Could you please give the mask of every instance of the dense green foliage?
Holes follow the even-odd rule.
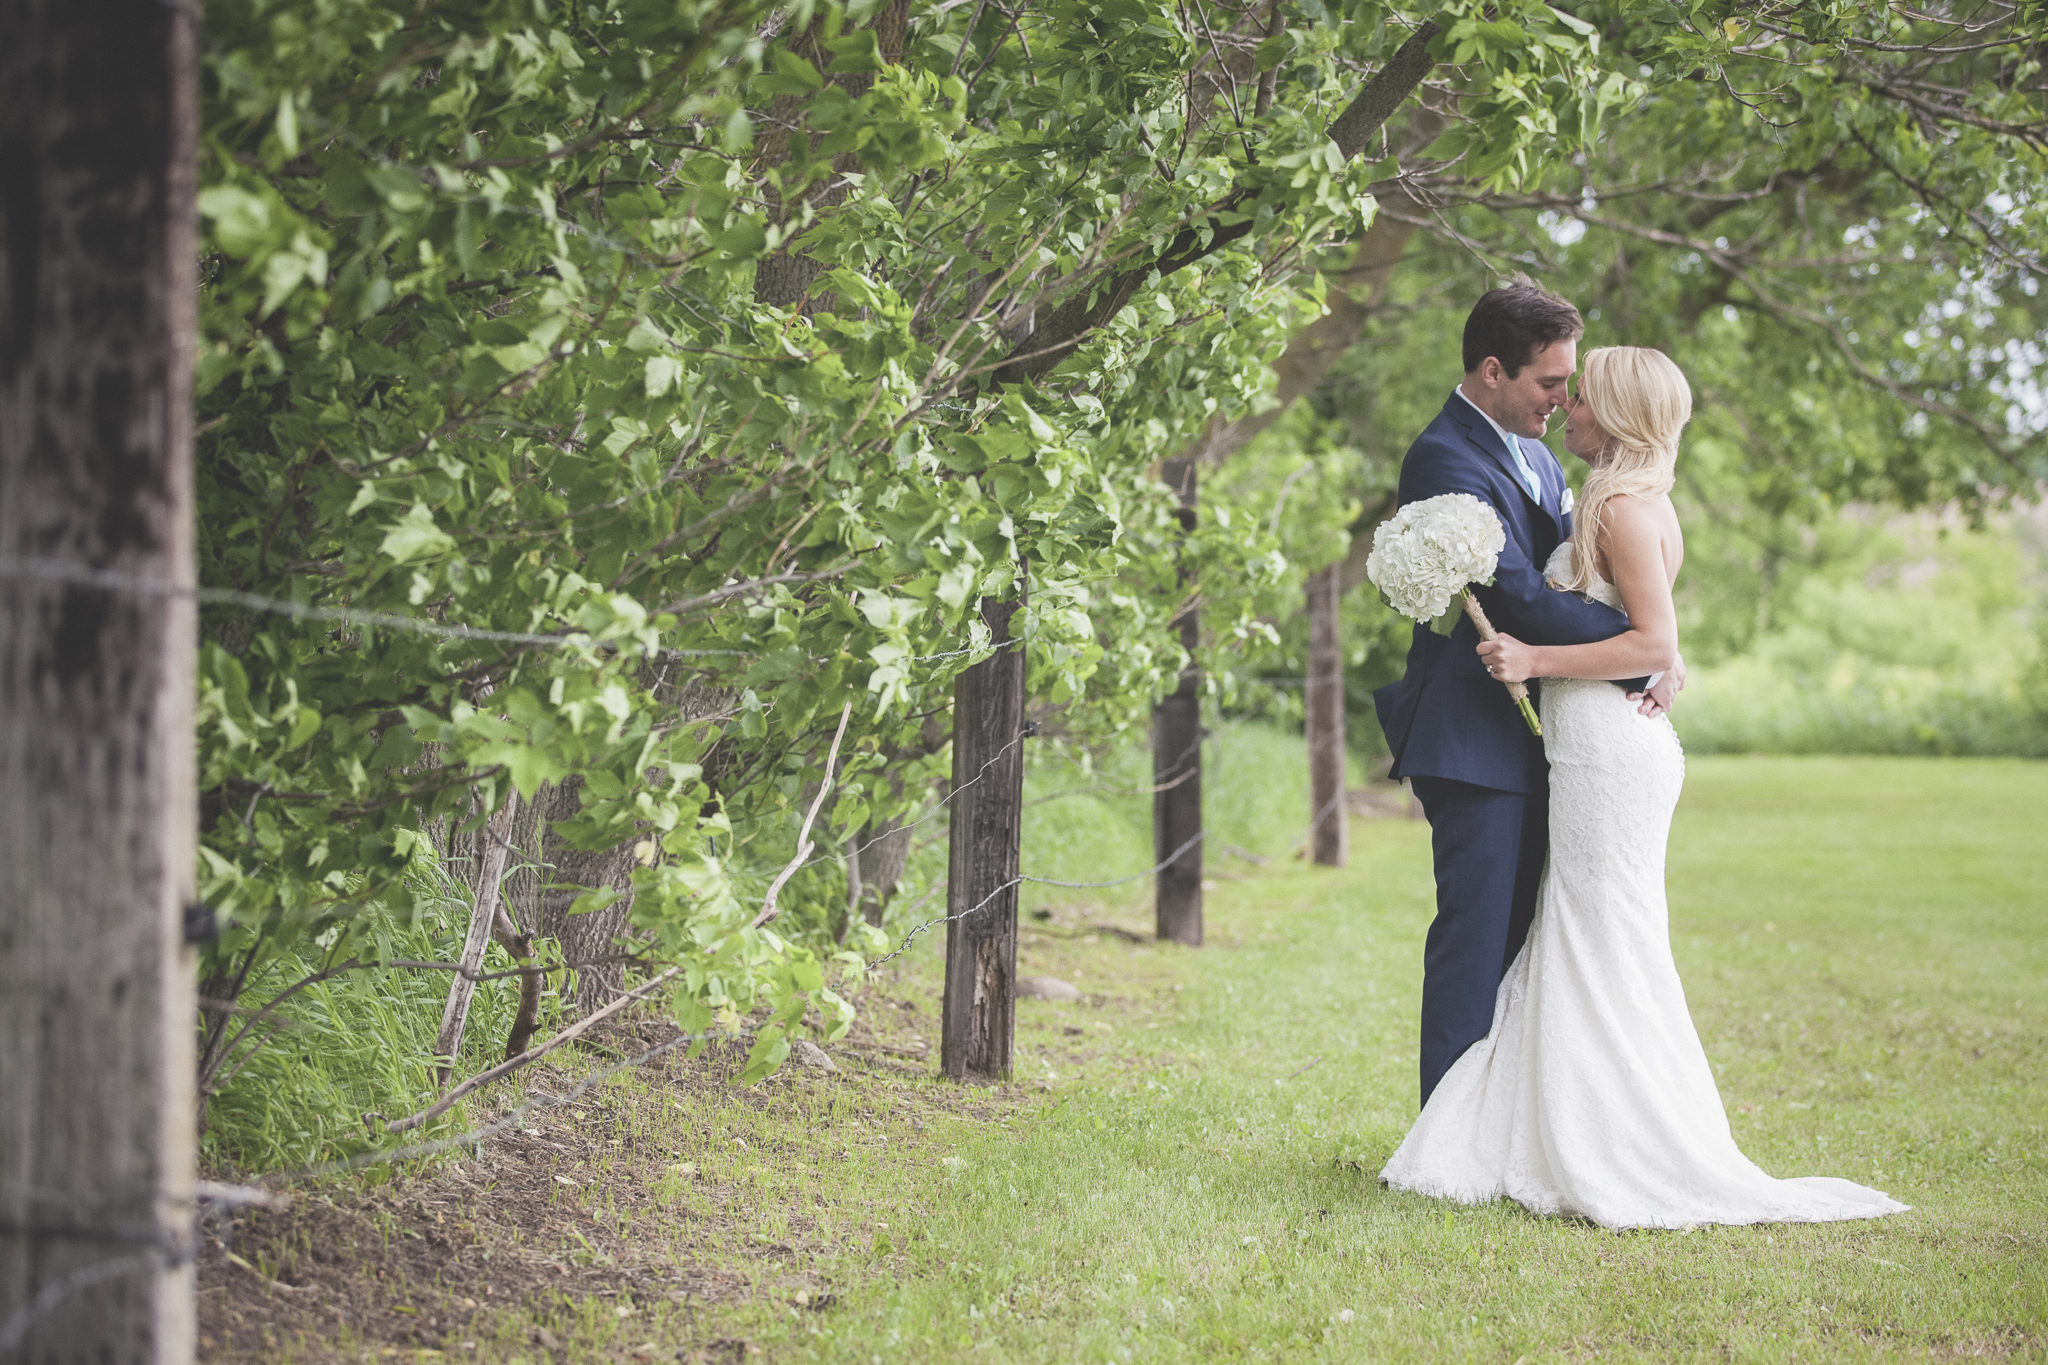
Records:
[[[1415,225],[1383,306],[1310,398],[1235,464],[1247,486],[1269,489],[1286,467],[1316,462],[1317,507],[1360,507],[1354,539],[1376,522],[1404,451],[1457,380],[1459,327],[1471,297],[1505,274],[1524,271],[1579,304],[1589,327],[1583,346],[1653,345],[1675,357],[1692,382],[1696,411],[1680,455],[1678,496],[1692,549],[1679,588],[1687,660],[1709,666],[1755,651],[1760,662],[1722,676],[1701,741],[1727,747],[2034,753],[2048,742],[2048,695],[2029,679],[2042,610],[2030,567],[1972,539],[1940,583],[1897,598],[1877,582],[1854,604],[1819,586],[1886,571],[1901,554],[1873,526],[1886,507],[1952,506],[1972,522],[2013,501],[2035,501],[2048,474],[2042,203],[2048,124],[2035,43],[2041,16],[2007,8],[1975,15],[1966,33],[1939,8],[1797,5],[1712,8],[1601,9],[1607,45],[1660,53],[1644,96],[1593,145],[1509,190],[1474,182],[1462,163],[1416,157],[1384,211]],[[1368,749],[1377,742],[1368,691],[1399,674],[1408,629],[1363,589],[1345,604],[1351,712]],[[1270,673],[1301,674],[1307,629],[1286,609]],[[1815,686],[1839,655],[1862,660],[1836,670],[1834,687]],[[1306,568],[1335,556],[1327,549],[1294,557]],[[1584,472],[1559,446],[1568,475]]]
[[[375,913],[406,916],[426,819],[469,820],[546,781],[582,779],[583,809],[557,831],[583,848],[638,843],[635,918],[663,956],[689,964],[678,1017],[698,1028],[773,1000],[784,1023],[812,1003],[842,1026],[849,1008],[826,985],[831,868],[798,878],[774,927],[750,928],[763,880],[790,856],[799,803],[842,707],[856,710],[831,821],[838,839],[889,803],[959,670],[986,652],[975,603],[1024,590],[1033,696],[1055,705],[1088,699],[1111,726],[1142,710],[1181,659],[1161,625],[1177,607],[1165,499],[1146,471],[1212,412],[1248,401],[1274,343],[1318,296],[1302,254],[1363,224],[1374,165],[1343,162],[1322,132],[1354,78],[1405,36],[1398,8],[1308,9],[1237,77],[1219,74],[1215,35],[1167,5],[1055,7],[1018,21],[983,10],[733,4],[248,3],[208,7],[203,175],[202,572],[208,585],[525,637],[506,640],[220,609],[209,613],[201,690],[206,893],[227,915],[222,967],[317,937],[330,961],[374,949]],[[1471,69],[1473,123],[1499,176],[1576,144],[1621,89],[1598,71],[1584,25],[1528,4],[1523,27],[1461,19],[1445,38]],[[987,374],[1057,299],[1136,259],[1231,187],[1257,231],[1239,246],[1154,282],[1040,385],[994,387]],[[1256,586],[1279,570],[1269,534],[1219,520],[1185,549],[1209,580]],[[812,276],[802,300],[766,301],[756,278],[796,249]],[[1226,641],[1254,624],[1221,596],[1208,627]],[[764,1034],[762,1066],[787,1045]]]
[[[1812,527],[1768,584],[1759,584],[1753,564],[1732,558],[1748,549],[1738,533],[1710,523],[1692,540],[1689,567],[1702,628],[1720,624],[1747,638],[1739,653],[1715,653],[1709,629],[1695,632],[1708,641],[1675,722],[1690,752],[1970,754],[2048,757],[2048,520],[1998,517],[1978,531],[1929,517],[1881,520],[1867,513]]]
[[[1536,244],[1600,325],[1689,354],[1698,374],[1757,401],[1721,405],[1722,483],[1793,519],[1847,496],[1996,501],[2041,460],[2030,432],[1989,439],[2025,375],[2039,159],[2022,116],[2039,98],[2021,23],[1969,81],[1934,115],[1847,75],[1874,32],[1925,43],[1922,21],[1846,4],[1800,6],[1804,36],[1761,50],[1713,4],[1409,6],[1358,0],[1187,8],[1146,0],[1041,6],[706,0],[228,0],[205,9],[200,487],[202,581],[353,618],[209,607],[200,685],[205,894],[228,925],[210,965],[219,976],[380,957],[422,912],[430,827],[467,827],[544,783],[580,782],[581,809],[555,831],[578,848],[635,847],[634,920],[652,955],[687,967],[674,1010],[687,1026],[728,1028],[767,1007],[755,1073],[783,1057],[784,1028],[812,1008],[829,1032],[851,1017],[831,983],[880,944],[859,924],[843,942],[841,871],[821,854],[786,887],[775,924],[752,926],[768,879],[791,858],[838,719],[853,716],[819,844],[922,806],[943,764],[954,677],[989,650],[979,604],[1019,599],[1033,702],[1067,743],[1128,728],[1184,663],[1167,625],[1194,584],[1219,698],[1235,705],[1235,673],[1286,672],[1300,573],[1339,555],[1411,425],[1393,394],[1445,386],[1437,371],[1370,348],[1342,389],[1296,420],[1285,460],[1249,452],[1220,471],[1196,532],[1182,541],[1153,471],[1210,423],[1262,401],[1268,359],[1322,304],[1325,251],[1365,226],[1392,181],[1471,201],[1452,246],[1421,256],[1396,293],[1411,324],[1470,295],[1466,249],[1588,204],[1588,166],[1612,181],[1679,148],[1740,190],[1718,231],[1782,256],[1770,268],[1805,292],[1776,307],[1715,279],[1693,241],[1653,240],[1654,270],[1611,271],[1597,236],[1548,231]],[[1428,14],[1439,24],[1425,97],[1445,128],[1421,161],[1339,153],[1328,126]],[[1029,382],[994,381],[1070,303],[1140,271],[1127,304]],[[1802,325],[1844,270],[1865,284],[1869,312]],[[1762,103],[1717,76],[1790,61],[1804,74]],[[1384,669],[1395,632],[1366,622],[1355,657]],[[1698,183],[1620,196],[1685,214]],[[1735,422],[1770,418],[1769,440],[1737,442]],[[1800,326],[1845,338],[1830,360]],[[1859,361],[1857,330],[1893,339]]]

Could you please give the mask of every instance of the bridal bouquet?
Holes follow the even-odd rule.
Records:
[[[1470,589],[1473,584],[1491,584],[1506,535],[1495,511],[1484,501],[1470,494],[1452,493],[1410,503],[1376,529],[1366,573],[1391,608],[1419,622],[1435,622],[1449,615],[1454,599],[1462,599],[1462,610],[1471,618],[1483,640],[1493,640],[1497,634]],[[1523,682],[1505,684],[1533,735],[1542,735],[1541,725]]]

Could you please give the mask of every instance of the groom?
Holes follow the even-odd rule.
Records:
[[[1531,924],[1548,846],[1548,768],[1541,739],[1531,735],[1504,686],[1489,677],[1477,653],[1477,629],[1462,615],[1448,639],[1416,626],[1403,680],[1377,690],[1374,702],[1393,757],[1392,776],[1408,778],[1431,824],[1438,910],[1426,939],[1420,1061],[1422,1103],[1459,1056],[1490,1030],[1497,989]],[[1566,404],[1583,322],[1572,304],[1532,284],[1516,284],[1485,293],[1467,319],[1463,337],[1464,379],[1404,458],[1398,492],[1400,505],[1448,493],[1475,495],[1496,510],[1507,535],[1493,584],[1475,591],[1495,629],[1530,643],[1564,645],[1604,640],[1627,630],[1627,617],[1608,607],[1545,586],[1542,570],[1552,551],[1571,534],[1571,496],[1556,458],[1541,442],[1551,415]],[[1645,715],[1667,711],[1678,680],[1667,677],[1642,696]],[[1619,684],[1636,696],[1649,679]]]

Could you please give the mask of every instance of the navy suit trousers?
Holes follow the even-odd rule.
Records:
[[[1499,984],[1525,939],[1533,917],[1549,844],[1547,787],[1523,795],[1450,779],[1418,775],[1409,779],[1431,825],[1438,909],[1426,939],[1421,1023],[1420,1086],[1423,1104],[1460,1055],[1489,1032]]]

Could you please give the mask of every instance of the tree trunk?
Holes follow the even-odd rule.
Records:
[[[1344,806],[1346,745],[1345,738],[1345,689],[1339,624],[1340,564],[1332,564],[1310,575],[1306,587],[1310,640],[1305,697],[1306,724],[1311,784],[1312,858],[1317,865],[1345,867],[1348,855],[1348,814]]]
[[[553,835],[548,823],[542,825],[538,879],[539,933],[557,940],[566,962],[588,964],[576,968],[575,1006],[584,1013],[610,1003],[625,991],[625,962],[619,959],[631,950],[617,942],[630,932],[634,841],[599,851],[575,850]],[[581,809],[582,778],[571,778],[553,789],[551,807],[545,814],[545,822],[570,818]],[[607,889],[619,894],[609,905],[581,915],[569,911],[583,891]]]
[[[847,901],[843,918],[835,935],[835,940],[843,945],[852,925],[862,914],[862,831],[855,831],[854,835],[846,841],[844,855],[847,884]]]
[[[906,869],[915,831],[898,815],[865,825],[858,838],[860,882],[859,912],[868,924],[879,927]],[[892,764],[903,765],[937,753],[948,743],[947,731],[937,715],[926,716],[916,742],[892,747],[885,752]],[[900,768],[890,776],[891,800],[901,799],[906,784]]]
[[[1174,691],[1155,705],[1153,726],[1155,861],[1163,865],[1156,877],[1156,936],[1196,947],[1203,942],[1201,740],[1199,671],[1193,659],[1199,644],[1199,612],[1193,601],[1191,577],[1184,566],[1179,577],[1179,588],[1188,601],[1176,622],[1187,658]],[[1178,493],[1180,507],[1177,515],[1183,537],[1193,532],[1196,520],[1196,467],[1191,459],[1178,458],[1162,463],[1161,478]]]
[[[900,817],[892,817],[879,823],[871,823],[861,831],[860,842],[866,846],[861,854],[861,888],[859,911],[868,924],[879,926],[906,868],[913,831],[904,827]]]
[[[615,941],[629,933],[635,838],[610,849],[593,852],[572,849],[551,833],[552,823],[574,817],[581,808],[582,778],[573,776],[561,783],[541,783],[531,800],[522,803],[512,833],[501,899],[508,919],[521,936],[556,939],[564,962],[597,964],[576,968],[573,1004],[584,1013],[610,1002],[624,991],[625,963],[598,961],[626,953]],[[621,893],[609,906],[586,914],[570,915],[568,910],[585,890],[610,889]],[[480,869],[487,855],[487,841],[480,833],[472,869]]]
[[[1024,763],[1022,749],[1025,662],[1022,646],[1009,627],[1025,605],[1021,586],[1018,600],[1005,604],[983,599],[979,610],[991,629],[996,652],[957,677],[954,702],[953,796],[950,804],[948,906],[948,923],[940,1065],[950,1080],[1007,1079],[1011,1070],[1014,1026],[1018,875]]]
[[[193,902],[197,820],[192,732],[195,658],[191,391],[196,299],[196,7],[17,0],[0,10],[0,1224],[0,1325],[30,1311],[0,1355],[26,1362],[190,1362],[194,1351],[195,963],[187,941],[211,922]]]
[[[762,258],[756,266],[755,294],[757,301],[780,307],[809,306],[811,289],[824,267],[815,258],[784,246]],[[841,206],[849,196],[851,186],[844,176],[859,169],[859,154],[848,152],[833,158],[832,175],[823,185],[807,190],[789,204],[772,182],[763,186],[772,222],[779,226],[802,218],[807,207],[813,214]],[[761,164],[775,170],[787,162],[791,137],[811,138],[808,130],[791,131],[788,125],[801,116],[808,97],[785,95],[773,102],[762,147]],[[880,59],[886,66],[900,63],[908,31],[909,0],[889,0],[873,22]],[[822,20],[789,44],[790,49],[824,73],[832,63],[832,53],[822,46]],[[832,75],[826,80],[856,100],[873,88],[873,72]]]

